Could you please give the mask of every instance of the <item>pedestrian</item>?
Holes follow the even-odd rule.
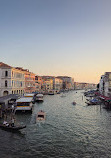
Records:
[[[14,127],[14,126],[15,121],[13,117],[11,121],[11,126]]]

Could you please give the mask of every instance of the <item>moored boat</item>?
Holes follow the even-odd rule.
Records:
[[[32,111],[33,105],[33,98],[31,97],[25,97],[18,99],[16,102],[16,111]]]

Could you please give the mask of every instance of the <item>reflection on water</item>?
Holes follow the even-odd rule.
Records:
[[[0,145],[0,151],[1,157],[6,157],[11,158],[15,157],[16,158],[30,157],[53,158],[51,157],[60,158],[70,158],[68,157],[77,158],[106,158],[110,157],[111,153],[111,111],[106,111],[103,107],[99,105],[91,106],[87,106],[85,103],[85,98],[83,95],[82,91],[65,93],[66,97],[61,97],[60,98],[61,94],[49,96],[44,96],[44,103],[36,103],[33,110],[33,114],[16,114],[16,121],[26,124],[27,128],[20,131],[20,133],[13,133],[4,131],[0,129],[1,142]],[[39,110],[45,111],[46,115],[46,120],[43,122],[36,122],[36,116]],[[72,105],[73,100],[78,104]]]

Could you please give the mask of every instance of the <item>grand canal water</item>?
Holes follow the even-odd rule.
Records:
[[[85,103],[85,97],[83,97],[83,91],[73,91],[71,92],[65,93],[66,97],[61,97],[61,94],[50,96],[44,96],[44,103],[37,103],[34,105],[33,114],[16,114],[16,122],[21,122],[27,125],[27,128],[20,131],[20,133],[13,133],[5,131],[0,129],[0,157],[5,158],[64,158],[111,158],[111,111],[108,111],[99,105],[91,106],[87,106]],[[46,112],[46,122],[41,122],[36,123],[36,116],[37,112],[42,109]],[[71,105],[74,100],[77,102],[77,105]]]

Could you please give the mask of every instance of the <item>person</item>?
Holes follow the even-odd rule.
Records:
[[[12,113],[14,113],[15,109],[14,105],[12,105]]]
[[[8,122],[4,120],[3,125],[8,126],[9,126]]]
[[[15,121],[13,117],[11,121],[11,126],[14,127],[14,123]]]

